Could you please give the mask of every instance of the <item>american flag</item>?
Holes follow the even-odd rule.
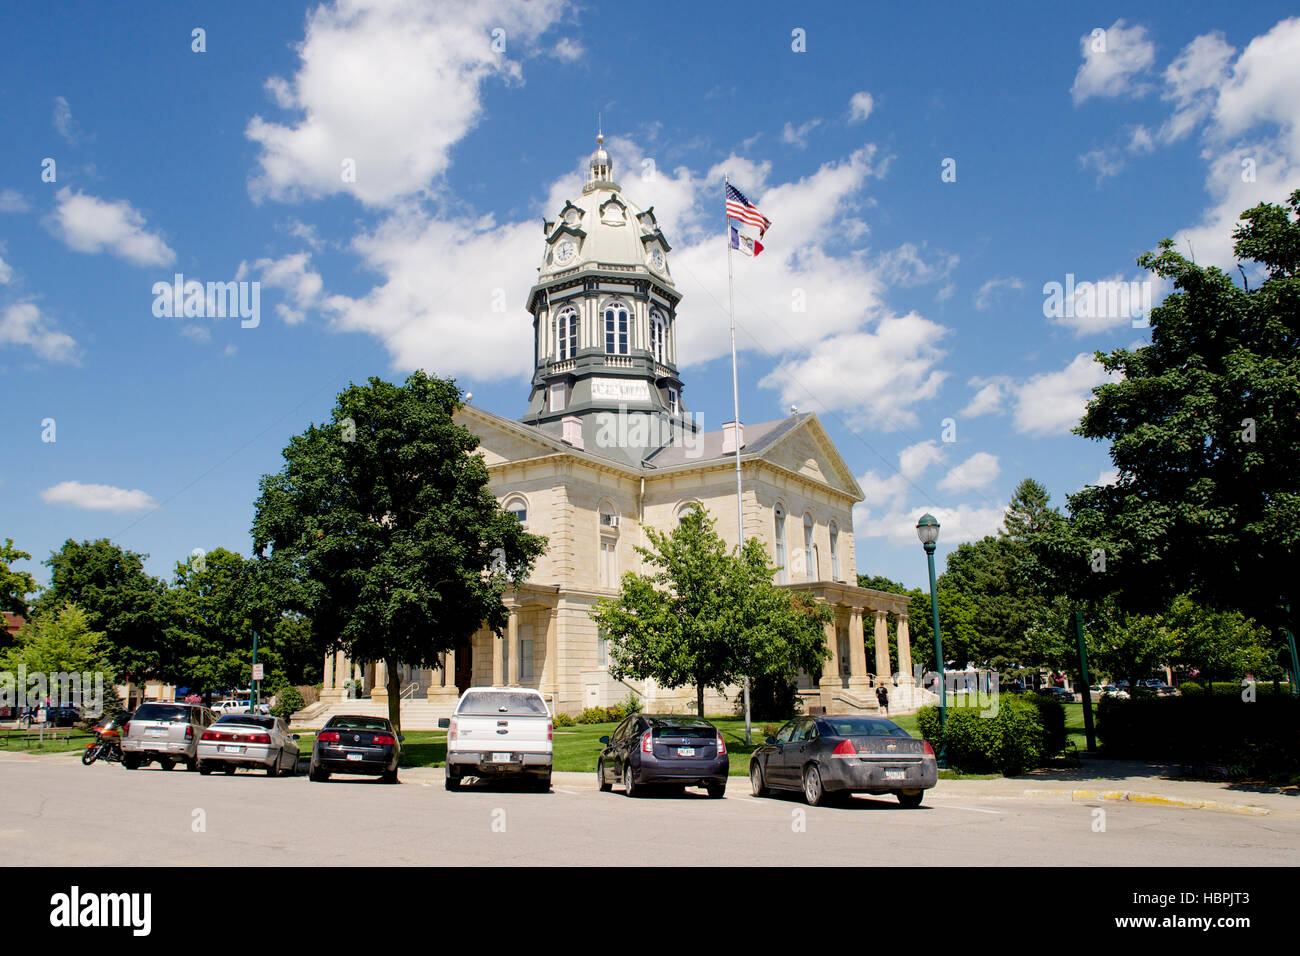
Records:
[[[757,227],[761,238],[771,223],[757,208],[753,203],[728,182],[725,188],[727,217]]]

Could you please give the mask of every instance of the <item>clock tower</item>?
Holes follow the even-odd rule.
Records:
[[[543,220],[544,248],[537,282],[529,292],[527,307],[533,316],[535,368],[528,409],[521,421],[553,433],[570,445],[637,466],[664,445],[679,444],[698,427],[684,405],[676,355],[676,310],[681,297],[672,281],[667,256],[671,248],[659,227],[652,207],[644,210],[624,196],[612,176],[612,162],[599,134],[581,197],[567,201],[554,220]]]

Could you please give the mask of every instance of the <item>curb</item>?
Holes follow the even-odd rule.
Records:
[[[1076,801],[1102,800],[1109,801],[1125,801],[1150,805],[1207,810],[1257,816],[1269,815],[1271,811],[1263,807],[1210,800],[1175,798],[1159,794],[1125,790],[1059,789],[1023,790],[1023,798],[1043,798]]]

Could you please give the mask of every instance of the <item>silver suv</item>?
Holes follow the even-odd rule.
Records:
[[[133,770],[156,760],[164,770],[170,770],[178,763],[184,763],[189,770],[197,769],[197,744],[204,730],[214,722],[216,714],[198,704],[149,702],[142,705],[136,710],[127,724],[122,737],[123,766]]]

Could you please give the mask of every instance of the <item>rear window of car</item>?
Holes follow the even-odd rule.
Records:
[[[275,725],[275,718],[266,716],[243,714],[222,715],[215,723],[222,724],[233,724],[259,726],[268,729],[273,729]]]
[[[155,721],[186,721],[197,720],[197,712],[184,705],[156,704],[144,704],[135,711],[132,719],[140,721],[150,720]]]
[[[910,737],[909,733],[892,721],[875,718],[847,717],[823,718],[821,722],[829,731],[831,735],[847,737],[868,736],[893,736]]]
[[[657,737],[684,737],[689,738],[712,739],[716,737],[718,731],[713,726],[694,722],[670,721],[659,720],[652,723],[652,736]]]
[[[527,716],[549,716],[549,712],[544,701],[539,695],[505,691],[484,691],[467,693],[457,712],[460,715],[479,716],[504,715]]]
[[[374,731],[391,731],[391,725],[386,719],[344,716],[332,718],[326,725],[326,729],[340,729]]]

